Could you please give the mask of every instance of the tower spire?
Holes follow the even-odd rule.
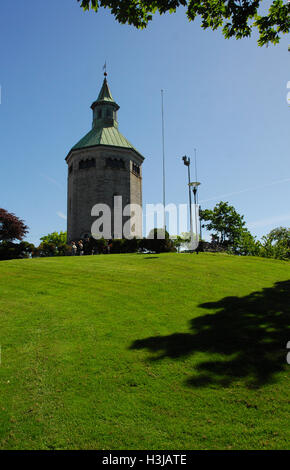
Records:
[[[107,80],[106,61],[102,69],[105,70],[103,83],[97,99],[91,106],[91,108],[93,111],[93,128],[109,127],[113,126],[118,128],[117,116],[117,112],[119,108],[118,104],[114,101]]]

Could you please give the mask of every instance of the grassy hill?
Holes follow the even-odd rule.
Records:
[[[185,254],[139,255],[130,254],[6,261],[0,263],[0,341],[2,348],[2,362],[0,368],[0,449],[230,449],[289,449],[290,366],[286,362],[286,344],[290,339],[290,264],[282,261],[211,254],[190,255]]]

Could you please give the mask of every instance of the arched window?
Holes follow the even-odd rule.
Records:
[[[106,168],[121,169],[125,169],[125,163],[123,159],[119,159],[107,158],[106,161]]]
[[[132,163],[132,171],[135,175],[140,176],[140,166],[133,162]]]
[[[83,160],[82,159],[79,163],[79,169],[86,169],[91,168],[96,166],[96,162],[94,158],[91,159]]]

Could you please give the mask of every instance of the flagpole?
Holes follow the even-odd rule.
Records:
[[[197,151],[195,147],[194,151],[195,159],[195,179],[196,183],[198,181],[197,178]],[[197,204],[198,202],[198,194],[197,196]]]
[[[161,101],[162,121],[162,143],[163,163],[163,200],[164,220],[164,235],[165,237],[166,225],[166,220],[165,201],[165,189],[166,191],[165,184],[165,154],[164,135],[164,112],[163,93],[163,89],[161,89]]]

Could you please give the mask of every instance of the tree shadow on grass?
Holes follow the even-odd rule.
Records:
[[[214,314],[207,314],[191,319],[190,333],[176,333],[166,336],[158,336],[137,340],[131,345],[130,349],[146,349],[153,353],[151,361],[161,360],[165,358],[171,358],[176,360],[199,353],[207,353],[208,360],[201,359],[194,369],[194,375],[186,383],[191,386],[200,387],[212,384],[223,386],[227,386],[236,381],[242,380],[247,386],[252,388],[261,386],[275,381],[275,374],[285,369],[287,352],[286,345],[290,338],[290,281],[276,282],[273,287],[254,292],[244,297],[225,297],[219,301],[200,304],[200,308],[217,310]]]

